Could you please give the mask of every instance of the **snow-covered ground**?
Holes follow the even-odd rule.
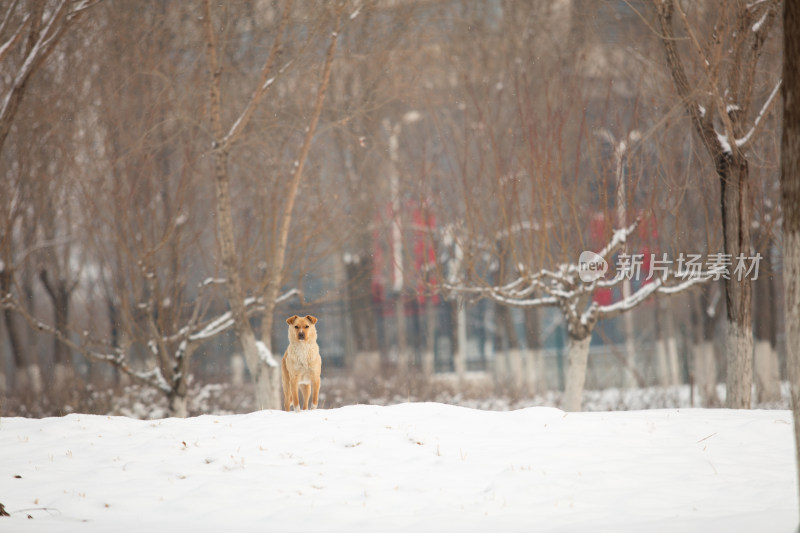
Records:
[[[555,408],[538,407],[506,412],[490,412],[432,403],[412,403],[387,407],[362,405],[298,413],[263,411],[250,414],[142,421],[126,418],[74,414],[58,419],[0,419],[0,501],[12,516],[0,519],[0,531],[190,532],[247,531],[449,531],[648,532],[794,532],[798,521],[797,491],[790,412],[689,409],[567,414]]]

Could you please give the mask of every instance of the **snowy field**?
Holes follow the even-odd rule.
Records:
[[[0,501],[12,516],[0,519],[0,531],[191,532],[248,531],[445,531],[650,532],[794,532],[799,518],[790,411],[741,411],[690,409],[567,414],[554,408],[538,407],[506,412],[489,412],[429,402],[389,406],[354,406],[300,413],[265,411],[250,414],[147,421],[80,414],[48,419],[0,418]]]

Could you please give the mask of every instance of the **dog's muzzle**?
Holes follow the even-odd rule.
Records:
[[[298,335],[298,339],[300,340],[304,340],[305,338],[305,333],[303,332],[299,332]]]

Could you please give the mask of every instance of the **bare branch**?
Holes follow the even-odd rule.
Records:
[[[0,62],[1,64],[7,55],[19,41],[22,37],[24,29],[26,28],[30,21],[30,15],[26,15],[14,35],[11,36],[0,48]],[[2,33],[2,29],[0,29],[0,36]]]
[[[135,371],[128,366],[124,352],[120,349],[116,349],[108,353],[99,352],[86,345],[74,342],[67,333],[59,330],[35,318],[9,294],[0,296],[0,307],[10,309],[24,318],[32,328],[52,335],[60,342],[72,350],[79,353],[90,360],[112,364],[134,379],[144,384],[155,388],[165,393],[171,392],[171,388],[162,375],[158,366],[146,372]]]
[[[281,40],[289,21],[293,0],[286,1],[286,4],[270,52],[260,73],[258,82],[247,105],[237,120],[233,124],[221,143],[226,150],[232,143],[234,143],[249,122],[259,103],[273,82],[275,78],[269,78],[273,65],[281,50]],[[284,68],[278,72],[283,72]]]
[[[687,111],[695,128],[704,144],[710,153],[715,155],[722,153],[723,148],[713,129],[710,110],[701,111],[699,103],[694,96],[684,67],[676,46],[676,40],[672,26],[672,16],[674,6],[672,0],[659,0],[656,5],[656,9],[661,30],[661,40],[664,45],[668,67],[673,79],[677,92]]]
[[[341,15],[345,4],[341,2],[336,6],[334,28],[331,34],[323,69],[310,122],[306,128],[306,134],[301,149],[294,163],[292,176],[284,192],[284,206],[281,216],[275,252],[271,257],[271,261],[265,293],[265,300],[270,301],[275,299],[280,285],[280,274],[285,263],[288,244],[288,236],[294,206],[305,163],[308,157],[312,143],[322,111],[324,100],[329,84],[336,45],[339,37]]]
[[[769,113],[775,101],[777,101],[776,97],[782,84],[782,80],[779,80],[775,87],[761,109],[749,131],[742,137],[735,140],[735,145],[742,150],[746,150],[762,128],[765,122],[764,119]]]
[[[0,36],[4,32],[7,26],[10,21],[17,4],[19,0],[12,0],[12,1],[7,10],[2,22],[0,24]]]

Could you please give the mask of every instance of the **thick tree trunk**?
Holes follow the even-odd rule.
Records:
[[[571,335],[568,336],[567,371],[563,404],[564,410],[572,412],[580,411],[582,406],[582,398],[585,384],[588,361],[588,357],[591,340],[591,334],[581,339],[575,338]]]
[[[746,61],[739,55],[744,47],[737,46],[734,52],[736,56],[729,61],[737,68],[729,69],[727,84],[723,86],[717,64],[710,65],[692,34],[689,39],[699,61],[706,62],[703,67],[714,72],[709,84],[710,101],[702,107],[698,99],[700,94],[688,79],[677,45],[678,40],[673,31],[673,12],[678,11],[684,27],[689,27],[681,5],[670,0],[662,0],[656,3],[656,7],[666,59],[674,84],[694,127],[715,164],[720,183],[720,190],[724,251],[734,263],[739,255],[750,256],[750,205],[748,197],[748,164],[745,154],[747,143],[736,143],[732,140],[742,138],[754,81],[747,73],[740,80],[738,74],[755,72],[764,40],[774,17],[774,4],[765,6],[766,11],[758,25],[741,38],[740,43],[748,42],[749,50]],[[724,280],[727,311],[726,345],[727,367],[727,387],[726,406],[733,408],[749,408],[751,403],[753,349],[751,295],[751,281],[744,276],[740,280],[730,271],[729,279]],[[715,122],[721,122],[724,127],[721,133],[716,130]],[[742,3],[738,9],[746,9]]]
[[[785,1],[784,6],[784,59],[783,82],[783,128],[781,150],[781,172],[784,244],[785,329],[787,352],[787,368],[789,376],[794,424],[798,480],[800,480],[800,2]]]
[[[731,408],[747,409],[751,407],[753,355],[752,303],[751,280],[742,274],[741,279],[731,269],[729,279],[724,280],[726,300],[727,323],[726,334],[727,377],[726,407]],[[742,158],[738,161],[726,154],[721,154],[716,168],[720,178],[721,190],[723,232],[725,253],[729,254],[734,264],[739,254],[750,257],[750,206],[747,192],[748,184],[748,167],[746,159]]]

